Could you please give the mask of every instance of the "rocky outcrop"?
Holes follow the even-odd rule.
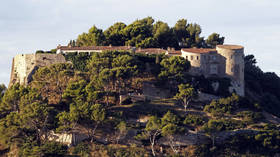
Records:
[[[88,138],[88,136],[84,134],[78,132],[68,133],[54,133],[52,130],[49,134],[48,139],[50,141],[54,141],[59,142],[68,146],[76,145],[77,144]]]
[[[199,134],[194,132],[190,132],[184,135],[175,135],[172,137],[173,139],[172,141],[175,146],[179,146],[182,147],[191,145],[195,145],[204,144],[209,142],[208,137],[203,134]],[[158,140],[159,145],[168,146],[170,145],[170,140],[168,138],[164,137],[163,137]]]

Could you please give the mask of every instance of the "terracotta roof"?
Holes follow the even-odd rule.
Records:
[[[94,46],[82,47],[78,47],[62,46],[58,46],[57,49],[64,50],[70,50],[74,51],[83,50],[130,50],[133,48],[130,46]],[[166,50],[159,48],[143,48],[145,49],[138,48],[140,49],[136,49],[136,53],[143,53],[154,54],[158,54],[165,53],[166,51]]]
[[[167,52],[166,51],[166,50],[158,48],[146,48],[144,49],[138,49],[137,48],[136,53],[142,53],[155,54],[159,54]]]
[[[216,49],[212,49],[200,48],[185,48],[187,49],[183,49],[181,50],[185,52],[196,53],[206,53],[213,52],[217,52]]]
[[[178,50],[174,51],[169,51],[168,54],[177,55],[181,55],[181,50]]]
[[[64,50],[129,50],[132,48],[129,46],[96,46],[80,47],[76,47],[62,46],[58,46],[57,49]]]
[[[245,47],[238,45],[217,45],[216,47],[220,48],[229,49],[235,50],[236,49],[242,49]]]

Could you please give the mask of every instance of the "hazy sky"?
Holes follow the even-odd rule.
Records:
[[[120,21],[128,24],[135,20],[150,16],[156,20],[160,20],[166,22],[172,27],[178,19],[184,18],[191,22],[200,24],[202,28],[202,35],[206,37],[215,31],[225,37],[225,44],[239,44],[245,46],[245,54],[254,54],[257,59],[259,66],[265,71],[273,71],[280,75],[280,53],[279,49],[280,35],[280,0],[170,0],[88,0],[2,0],[0,7],[0,83],[8,84],[10,75],[12,61],[12,57],[17,54],[24,53],[32,53],[39,49],[48,50],[55,48],[59,44],[66,45],[70,39],[76,39],[77,35],[88,30],[91,26],[95,25],[100,28],[105,29],[116,22]]]

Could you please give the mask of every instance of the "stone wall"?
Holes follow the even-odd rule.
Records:
[[[197,53],[189,52],[182,50],[182,57],[186,58],[190,63],[191,65],[190,73],[194,74],[195,75],[203,75],[206,77],[208,77],[214,75],[223,77],[225,74],[225,58],[222,56],[218,54],[215,51],[207,53]]]
[[[226,73],[226,77],[227,77],[231,78],[232,82],[231,92],[235,92],[239,95],[244,96],[245,94],[245,90],[244,92],[245,87],[244,78],[244,49],[242,46],[234,45],[218,45],[216,49],[221,56],[225,57],[226,61],[225,69]]]
[[[143,94],[145,97],[145,99],[152,100],[158,99],[162,99],[169,98],[170,96],[170,91],[168,90],[159,88],[154,85],[153,82],[143,82]]]
[[[231,79],[231,86],[228,92],[236,92],[238,95],[243,96],[245,95],[244,72],[244,47],[237,45],[218,45],[216,48],[217,51],[204,49],[182,49],[181,51],[182,55],[180,55],[190,61],[191,65],[190,73],[194,75],[203,75],[206,77],[216,76],[221,77],[227,77]]]
[[[22,85],[26,85],[32,80],[32,76],[39,67],[42,67],[51,65],[57,63],[65,63],[66,61],[63,55],[59,54],[18,54],[20,55],[16,55],[13,59],[12,68],[10,79],[9,87],[17,83],[21,84]]]
[[[221,97],[216,96],[211,94],[204,93],[199,91],[198,94],[198,98],[193,100],[193,101],[198,102],[209,102],[213,100],[217,100],[221,98]]]

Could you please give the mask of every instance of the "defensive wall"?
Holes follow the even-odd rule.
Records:
[[[227,77],[231,79],[231,83],[230,92],[235,92],[240,95],[244,97],[244,90],[245,86],[244,81],[244,47],[237,45],[217,45],[215,49],[201,49],[195,48],[181,49],[181,51],[176,51],[173,49],[168,49],[166,50],[158,48],[137,49],[133,47],[129,46],[98,46],[82,47],[60,46],[60,44],[57,48],[57,54],[24,54],[16,55],[13,60],[13,64],[12,69],[10,82],[9,86],[10,86],[16,83],[24,84],[28,84],[31,80],[34,73],[38,67],[42,67],[57,63],[65,63],[66,61],[62,54],[73,53],[83,53],[100,52],[108,50],[117,50],[130,51],[134,53],[157,54],[165,54],[169,56],[180,56],[185,58],[190,61],[191,65],[190,73],[194,75],[203,75],[206,77]]]
[[[17,54],[13,59],[12,65],[12,69],[10,79],[9,87],[14,84],[18,83],[22,85],[26,85],[32,80],[32,76],[39,67],[49,66],[49,65],[57,63],[65,63],[66,61],[63,55],[59,54]]]

